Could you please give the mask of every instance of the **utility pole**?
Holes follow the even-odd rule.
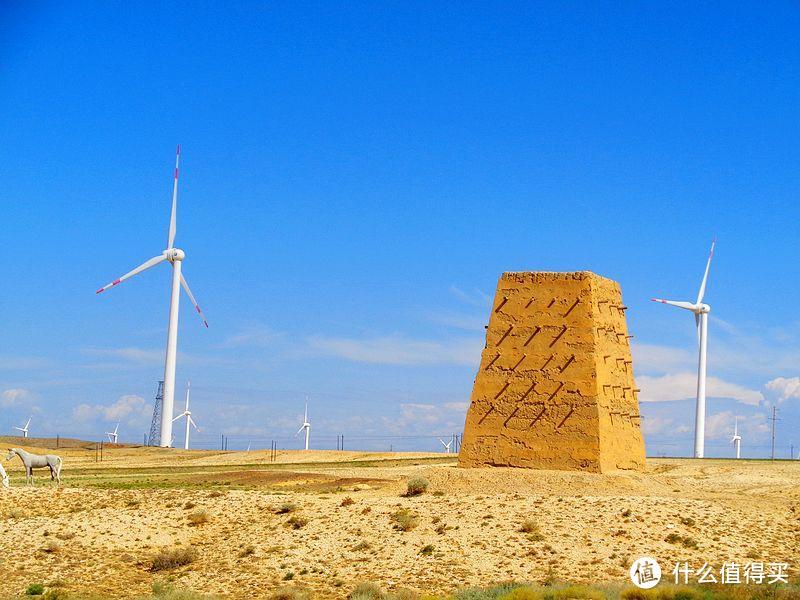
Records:
[[[774,462],[775,456],[775,422],[781,419],[777,419],[776,416],[777,407],[773,405],[772,416],[772,439],[771,458]]]

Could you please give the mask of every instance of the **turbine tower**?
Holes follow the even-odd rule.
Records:
[[[675,301],[653,298],[654,301],[691,311],[694,315],[698,334],[698,344],[699,350],[695,424],[694,458],[704,458],[704,446],[706,403],[706,364],[707,342],[707,325],[708,317],[711,307],[703,302],[709,271],[714,251],[716,239],[713,239],[705,271],[696,301],[692,302]]]
[[[311,426],[308,420],[308,399],[306,398],[304,418],[301,428],[297,431],[296,436],[300,434],[305,429],[305,450],[309,450],[309,440],[310,430]]]
[[[200,431],[192,418],[189,408],[190,382],[187,382],[185,411],[173,418],[172,421],[175,421],[183,417],[186,417],[185,437],[184,449],[189,450],[189,445],[190,423],[196,430]]]
[[[736,459],[740,459],[740,453],[741,437],[738,433],[738,416],[735,419],[735,429],[734,434],[731,440],[735,447]]]
[[[158,255],[148,260],[141,265],[96,291],[98,294],[166,260],[172,265],[172,279],[164,374],[163,399],[161,415],[160,446],[167,447],[171,446],[175,383],[180,287],[182,286],[206,328],[208,324],[181,271],[182,262],[185,257],[184,251],[173,246],[176,232],[176,219],[180,146],[177,146],[172,203],[167,248]]]
[[[21,427],[13,426],[13,428],[18,430],[22,432],[23,437],[27,439],[29,431],[29,426],[32,418],[30,416],[27,422],[24,427]]]
[[[107,437],[108,435],[109,441],[110,443],[117,444],[118,434],[118,428],[120,423],[118,422],[113,432],[106,432]]]
[[[446,443],[440,437],[439,439],[440,443],[444,446],[445,452],[446,454],[450,454],[450,451],[451,445],[453,442],[452,438],[450,441]]]

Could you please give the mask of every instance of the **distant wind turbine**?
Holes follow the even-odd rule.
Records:
[[[740,459],[740,451],[741,437],[738,433],[738,416],[735,419],[735,429],[734,434],[731,441],[734,444],[736,456],[737,459]]]
[[[98,294],[166,260],[172,265],[172,281],[165,361],[165,368],[161,417],[160,446],[165,447],[171,446],[174,403],[176,364],[180,287],[182,286],[206,328],[208,324],[185,279],[181,272],[181,266],[185,256],[184,251],[173,246],[176,232],[176,219],[180,146],[178,146],[176,154],[171,215],[168,236],[167,248],[158,255],[148,260],[131,271],[98,290]]]
[[[446,454],[450,454],[450,449],[453,442],[452,438],[449,442],[445,443],[445,441],[440,438],[439,439],[440,443],[444,446]]]
[[[173,418],[172,421],[175,421],[181,418],[185,417],[186,419],[185,438],[184,449],[188,451],[189,447],[190,425],[199,431],[199,429],[192,418],[189,408],[190,382],[187,382],[185,409],[182,413]]]
[[[305,450],[309,450],[309,440],[310,430],[311,426],[308,420],[308,398],[306,398],[305,407],[304,419],[301,428],[297,431],[296,436],[300,434],[305,429]]]
[[[29,428],[29,427],[32,417],[29,417],[28,421],[27,422],[24,427],[13,426],[13,428],[18,430],[21,431],[24,438],[28,438]]]
[[[696,405],[694,452],[694,458],[703,458],[704,454],[705,421],[706,411],[706,365],[707,343],[707,321],[711,307],[703,302],[709,271],[714,251],[716,239],[712,243],[705,271],[696,301],[692,302],[675,301],[653,298],[654,301],[691,311],[694,315],[697,327],[699,352]]]
[[[118,422],[113,432],[106,432],[106,434],[109,438],[109,442],[115,444],[117,443],[118,435],[118,428],[120,424],[119,422]]]

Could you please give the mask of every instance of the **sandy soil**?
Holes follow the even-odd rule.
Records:
[[[649,459],[646,473],[593,474],[496,468],[460,470],[453,459],[441,455],[338,452],[282,452],[277,463],[270,463],[268,452],[189,452],[148,448],[105,449],[103,464],[94,462],[94,451],[66,449],[63,487],[56,489],[41,472],[36,488],[24,489],[19,461],[6,463],[14,486],[0,496],[0,597],[14,597],[30,583],[59,581],[71,590],[87,590],[114,598],[127,598],[148,592],[153,582],[172,576],[180,587],[223,596],[263,597],[285,582],[317,591],[321,598],[343,598],[358,581],[374,581],[390,589],[407,588],[435,592],[508,580],[541,581],[549,577],[580,582],[622,581],[633,558],[649,554],[670,567],[677,561],[720,565],[725,561],[786,561],[796,567],[800,549],[800,462]],[[150,572],[151,559],[161,548],[193,545],[199,553],[194,563],[166,572]],[[406,532],[397,529],[391,515],[404,507],[418,517],[418,526]],[[428,494],[404,497],[407,479],[419,475],[431,481]],[[210,518],[205,524],[191,525],[188,516],[203,509]],[[664,540],[671,532],[698,544],[696,548]],[[520,531],[523,521],[533,520],[539,535]],[[277,514],[284,503],[297,505],[293,513]],[[308,520],[298,529],[289,525],[293,516]]]

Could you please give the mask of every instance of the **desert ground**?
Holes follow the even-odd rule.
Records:
[[[34,488],[26,488],[20,459],[5,462],[13,486],[0,493],[0,598],[20,597],[32,582],[107,598],[135,598],[149,593],[154,582],[169,580],[182,589],[231,598],[259,598],[284,585],[312,590],[318,598],[345,598],[358,582],[375,582],[387,590],[408,589],[434,593],[504,581],[624,582],[633,558],[653,555],[668,571],[678,561],[696,565],[755,560],[789,562],[795,570],[800,549],[800,461],[648,459],[646,473],[595,474],[502,468],[460,469],[454,455],[333,451],[281,451],[272,463],[269,451],[231,452],[107,446],[99,463],[95,451],[77,444],[57,450],[21,445],[19,438],[5,438],[0,447],[21,446],[35,452],[58,452],[64,459],[61,488],[52,484],[46,471],[39,470]],[[182,566],[154,569],[154,559],[162,549],[191,548],[193,560]],[[406,496],[407,481],[421,476],[431,483],[425,494]]]

